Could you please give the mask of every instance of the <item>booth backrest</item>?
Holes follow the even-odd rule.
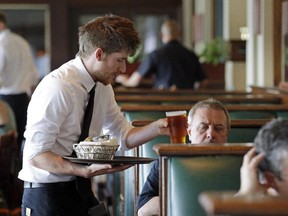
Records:
[[[281,104],[249,105],[245,105],[243,104],[239,105],[233,104],[235,105],[226,105],[226,107],[232,120],[243,119],[270,119],[279,117],[284,118],[288,118],[288,104]],[[135,105],[137,104],[131,105],[126,105],[121,105],[121,110],[125,115],[128,121],[141,120],[149,119],[154,120],[165,117],[165,112],[168,111],[184,110],[188,113],[193,105],[151,105]]]
[[[235,190],[239,189],[240,181],[240,169],[242,162],[242,156],[215,155],[211,156],[206,155],[204,156],[197,156],[193,157],[189,156],[183,157],[169,157],[167,171],[168,176],[167,189],[168,198],[167,203],[167,215],[172,216],[191,216],[189,215],[205,216],[205,213],[198,202],[198,195],[204,190]]]
[[[242,119],[240,120],[232,120],[231,123],[231,128],[229,133],[228,142],[231,143],[253,142],[255,137],[257,134],[260,128],[266,123],[272,119],[253,119],[255,120],[247,119]],[[161,139],[168,140],[169,143],[169,141],[168,137],[163,137],[165,138],[157,138],[140,147],[142,152],[147,152],[147,151],[151,153],[151,148],[157,141],[161,141],[157,143],[166,143],[161,140]],[[143,126],[148,124],[152,122],[152,120],[136,120],[132,121],[132,126]],[[151,155],[153,156],[154,154],[147,154],[148,158]],[[188,143],[188,138],[187,141]]]
[[[198,216],[205,215],[205,213],[199,204],[198,199],[199,194],[203,191],[210,190],[237,190],[240,185],[240,169],[244,154],[253,146],[252,143],[238,143],[236,144],[230,143],[220,144],[196,145],[188,144],[184,145],[176,144],[156,144],[153,148],[160,157],[160,195],[161,215],[168,216],[185,216],[196,215]]]

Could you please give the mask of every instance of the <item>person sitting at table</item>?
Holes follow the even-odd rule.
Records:
[[[224,143],[227,142],[229,132],[231,124],[229,115],[227,110],[222,103],[212,98],[206,100],[200,101],[193,106],[189,112],[188,117],[188,125],[187,132],[189,136],[189,139],[192,144]],[[153,165],[140,194],[137,198],[137,202],[136,207],[138,216],[155,215],[159,215],[160,211],[159,192],[159,160],[156,160]]]
[[[288,82],[286,81],[283,81],[279,82],[277,87],[281,89],[287,90],[288,88]]]
[[[182,45],[179,40],[180,32],[179,24],[174,20],[166,20],[161,27],[161,38],[164,45],[148,54],[137,70],[129,77],[123,74],[117,76],[115,81],[126,87],[137,87],[143,78],[151,75],[155,75],[154,88],[159,89],[196,89],[207,85],[206,75],[203,70],[198,57],[193,51],[189,50]]]
[[[248,151],[244,156],[240,174],[241,178],[241,183],[239,191],[236,195],[262,194],[277,195],[288,195],[288,124],[288,119],[274,119],[262,127],[255,138],[254,143],[255,147]]]

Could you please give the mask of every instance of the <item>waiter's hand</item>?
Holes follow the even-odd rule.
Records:
[[[130,164],[120,165],[112,166],[109,164],[92,164],[89,166],[87,166],[87,168],[89,171],[86,177],[87,178],[88,178],[99,175],[111,173],[122,171],[131,167],[134,164]]]

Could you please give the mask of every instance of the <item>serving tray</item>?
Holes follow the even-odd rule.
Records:
[[[153,158],[141,157],[121,156],[114,156],[113,159],[83,159],[75,157],[67,156],[63,156],[63,158],[72,162],[74,163],[93,164],[91,163],[108,164],[114,165],[137,164],[146,164],[150,163],[155,160],[157,159]]]

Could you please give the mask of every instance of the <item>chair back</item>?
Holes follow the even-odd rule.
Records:
[[[0,185],[2,185],[6,183],[9,180],[10,174],[13,170],[12,171],[13,166],[13,162],[15,158],[16,154],[18,154],[16,141],[16,137],[15,132],[11,131],[4,134],[0,135]]]
[[[252,143],[228,143],[224,144],[210,144],[206,145],[184,144],[156,144],[153,148],[160,157],[160,192],[159,190],[160,197],[161,215],[176,216],[187,216],[194,215],[201,216],[206,214],[198,202],[198,197],[201,192],[207,190],[235,190],[239,189],[240,183],[240,169],[244,154],[252,147]]]

